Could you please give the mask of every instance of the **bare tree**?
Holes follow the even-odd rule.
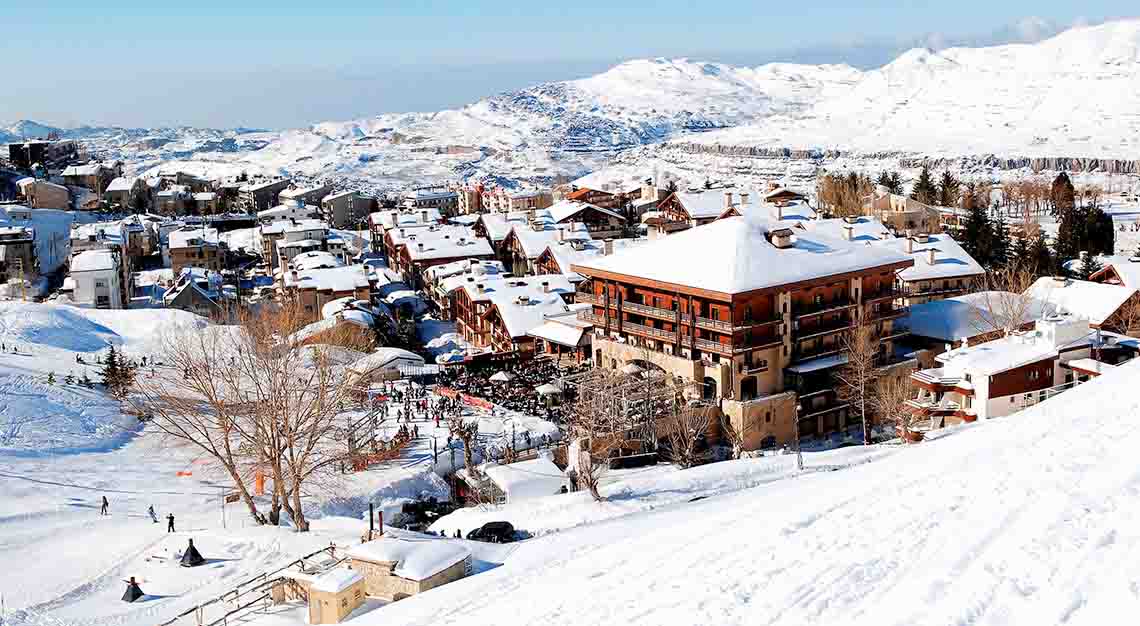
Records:
[[[1034,312],[1035,300],[1029,291],[1035,281],[1034,274],[1026,269],[1012,266],[986,272],[976,283],[974,290],[978,292],[971,301],[971,325],[980,333],[995,333],[1007,335],[1015,331],[1028,322]]]
[[[835,372],[836,392],[839,398],[851,404],[861,418],[864,444],[870,444],[870,414],[873,410],[873,397],[875,389],[876,365],[879,344],[874,326],[860,319],[852,329],[842,334],[840,340],[843,353],[848,361]]]
[[[922,418],[906,403],[916,396],[908,375],[900,375],[895,372],[882,374],[877,380],[875,392],[873,397],[876,412],[880,419],[895,425],[900,436],[908,443],[912,440],[911,433],[916,425]]]
[[[624,446],[629,435],[631,424],[624,419],[621,399],[618,390],[626,381],[626,377],[610,370],[598,369],[593,371],[589,389],[580,390],[578,397],[570,406],[566,415],[567,425],[570,436],[571,465],[576,473],[578,483],[587,490],[596,501],[604,500],[599,491],[600,482],[608,470],[612,453]]]
[[[666,456],[668,460],[683,468],[693,467],[705,459],[705,455],[698,452],[700,441],[707,433],[710,425],[714,423],[715,408],[708,406],[681,407],[658,421],[658,430],[663,433],[667,448]]]
[[[455,438],[462,442],[463,446],[464,461],[465,467],[469,475],[473,477],[477,475],[477,470],[474,463],[473,453],[478,433],[478,423],[474,421],[466,420],[460,415],[456,415],[448,418],[447,423],[450,434]]]
[[[323,346],[296,347],[290,342],[287,334],[302,324],[303,316],[298,307],[289,305],[243,316],[238,326],[183,327],[163,337],[164,361],[174,365],[164,376],[139,381],[140,394],[159,429],[175,440],[197,446],[216,460],[226,470],[255,520],[266,522],[249,493],[248,481],[251,474],[266,473],[273,479],[271,521],[276,521],[280,508],[286,511],[299,531],[309,530],[302,499],[311,487],[329,488],[329,482],[337,480],[335,470],[351,460],[343,442],[344,411],[355,402],[356,390]]]

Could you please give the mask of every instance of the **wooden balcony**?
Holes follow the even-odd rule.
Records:
[[[794,318],[799,319],[805,317],[840,311],[855,307],[858,304],[846,298],[827,302],[823,302],[817,305],[811,305],[794,311]]]
[[[895,289],[882,289],[872,292],[867,292],[863,294],[863,299],[864,303],[870,303],[884,300],[895,299],[905,297],[905,292]]]
[[[621,302],[621,308],[623,312],[633,313],[666,321],[690,325],[694,325],[699,328],[721,332],[728,334],[738,330],[743,330],[757,326],[772,325],[782,322],[782,318],[773,318],[742,321],[739,325],[732,322],[685,314],[679,314],[676,310],[663,308],[627,301]],[[590,292],[576,292],[576,302],[593,304],[599,306],[604,306],[604,297]],[[611,298],[608,307],[616,311],[618,306],[615,298]]]
[[[841,332],[851,329],[854,324],[849,320],[839,320],[831,323],[816,325],[806,328],[800,328],[795,331],[794,342],[800,342],[806,340]]]

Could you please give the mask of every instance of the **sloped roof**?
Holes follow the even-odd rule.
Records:
[[[1046,303],[1049,314],[1068,313],[1085,319],[1094,325],[1101,325],[1126,302],[1137,290],[1121,285],[1113,285],[1070,279],[1059,281],[1051,277],[1041,277],[1026,292],[1034,297]]]

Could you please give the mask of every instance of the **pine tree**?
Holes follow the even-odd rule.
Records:
[[[1011,241],[1004,215],[999,214],[998,221],[990,221],[991,227],[990,242],[990,261],[991,267],[1002,267],[1008,264],[1012,252],[1011,247]]]
[[[994,227],[990,222],[987,210],[974,204],[968,211],[966,220],[963,227],[962,247],[977,261],[985,267],[990,267],[993,263],[993,251],[992,242]]]
[[[949,207],[958,206],[959,202],[960,183],[951,173],[949,170],[943,172],[938,188],[938,205]]]
[[[1025,236],[1020,236],[1013,240],[1009,255],[1009,261],[1014,267],[1021,268],[1028,268],[1032,266],[1029,239]]]
[[[94,387],[94,383],[90,379],[87,374],[86,370],[85,370],[82,377],[79,382],[83,386],[89,389]]]
[[[669,180],[665,187],[665,191],[670,194],[675,192],[679,189],[675,180]]]
[[[1050,197],[1054,210],[1054,215],[1061,215],[1065,212],[1075,208],[1075,189],[1069,177],[1065,172],[1061,172],[1054,180],[1051,185],[1050,192]]]
[[[74,378],[73,374],[69,372],[65,377],[65,384],[70,385],[74,384],[75,379]]]
[[[114,346],[112,345],[104,362],[104,365],[101,371],[102,383],[113,395],[117,395],[117,392],[121,384],[122,370],[119,358]]]
[[[919,177],[912,189],[911,198],[925,204],[935,204],[938,198],[938,191],[931,175],[929,168],[924,164],[920,172]]]
[[[49,372],[48,376],[46,381],[48,385],[54,385],[55,383],[55,379],[54,372]]]
[[[1095,255],[1091,254],[1086,254],[1077,268],[1078,277],[1083,280],[1087,280],[1094,274],[1102,269],[1102,266],[1097,259]]]
[[[1056,273],[1056,265],[1055,258],[1047,243],[1043,232],[1039,232],[1034,239],[1030,247],[1030,252],[1029,256],[1033,271],[1038,275],[1047,275]]]

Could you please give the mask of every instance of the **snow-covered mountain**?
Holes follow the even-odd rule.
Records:
[[[1140,158],[1140,20],[1125,20],[1069,30],[1040,43],[906,52],[885,67],[865,72],[843,65],[770,64],[752,68],[687,60],[631,60],[593,77],[545,84],[492,96],[458,109],[427,113],[388,114],[283,131],[227,130],[190,128],[136,129],[86,127],[62,130],[61,135],[83,139],[95,156],[123,159],[136,173],[171,166],[206,175],[283,174],[346,180],[359,187],[382,188],[474,177],[506,181],[582,175],[618,161],[641,175],[656,166],[694,170],[699,181],[713,169],[756,169],[755,156],[804,156],[810,171],[820,151],[839,150],[849,155],[970,157],[1066,157],[1133,160]],[[27,121],[0,130],[0,140],[56,130]],[[783,172],[789,163],[774,165]]]
[[[943,156],[976,155],[1074,157],[1133,159],[1140,157],[1140,20],[1123,20],[1090,27],[1074,28],[1037,44],[1015,44],[984,48],[953,48],[936,52],[924,49],[912,49],[884,67],[866,72],[852,88],[817,102],[811,109],[792,115],[780,114],[746,125],[686,140],[695,144],[749,147],[839,150],[865,153],[904,151]]]

